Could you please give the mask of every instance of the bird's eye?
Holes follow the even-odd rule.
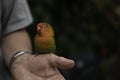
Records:
[[[43,28],[48,28],[48,26],[47,25],[43,25]]]

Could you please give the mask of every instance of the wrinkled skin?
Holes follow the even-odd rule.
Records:
[[[57,56],[53,54],[42,54],[38,55],[34,56],[36,55],[26,54],[24,54],[22,55],[16,59],[12,66],[11,71],[13,76],[15,80],[65,80],[65,79],[60,73],[57,68],[64,69],[68,69],[73,67],[74,66],[74,62],[73,60],[65,59],[67,58]]]

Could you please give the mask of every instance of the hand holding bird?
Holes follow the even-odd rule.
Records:
[[[70,60],[63,57],[60,57],[54,54],[42,54],[44,53],[51,53],[49,52],[55,53],[56,47],[55,45],[54,34],[52,27],[49,24],[45,23],[39,23],[37,26],[37,33],[34,40],[35,40],[35,50],[37,54],[41,54],[36,56],[32,54],[29,54],[27,53],[17,58],[12,66],[14,67],[11,70],[12,74],[14,75],[14,79],[17,80],[65,80],[65,79],[61,74],[58,69],[58,68],[63,69],[68,69],[73,67],[75,63],[74,62],[73,60]]]

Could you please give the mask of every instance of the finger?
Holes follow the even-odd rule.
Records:
[[[57,67],[61,69],[67,69],[72,68],[75,64],[76,63],[72,60],[62,57],[57,56],[53,54],[51,54],[52,56],[52,64]]]

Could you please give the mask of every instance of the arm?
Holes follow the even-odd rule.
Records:
[[[17,31],[10,34],[4,37],[3,36],[2,43],[2,51],[6,64],[8,65],[9,62],[14,53],[16,53],[16,52],[21,50],[22,51],[27,51],[31,52],[32,49],[31,46],[30,40],[28,35],[25,29],[24,29]]]

